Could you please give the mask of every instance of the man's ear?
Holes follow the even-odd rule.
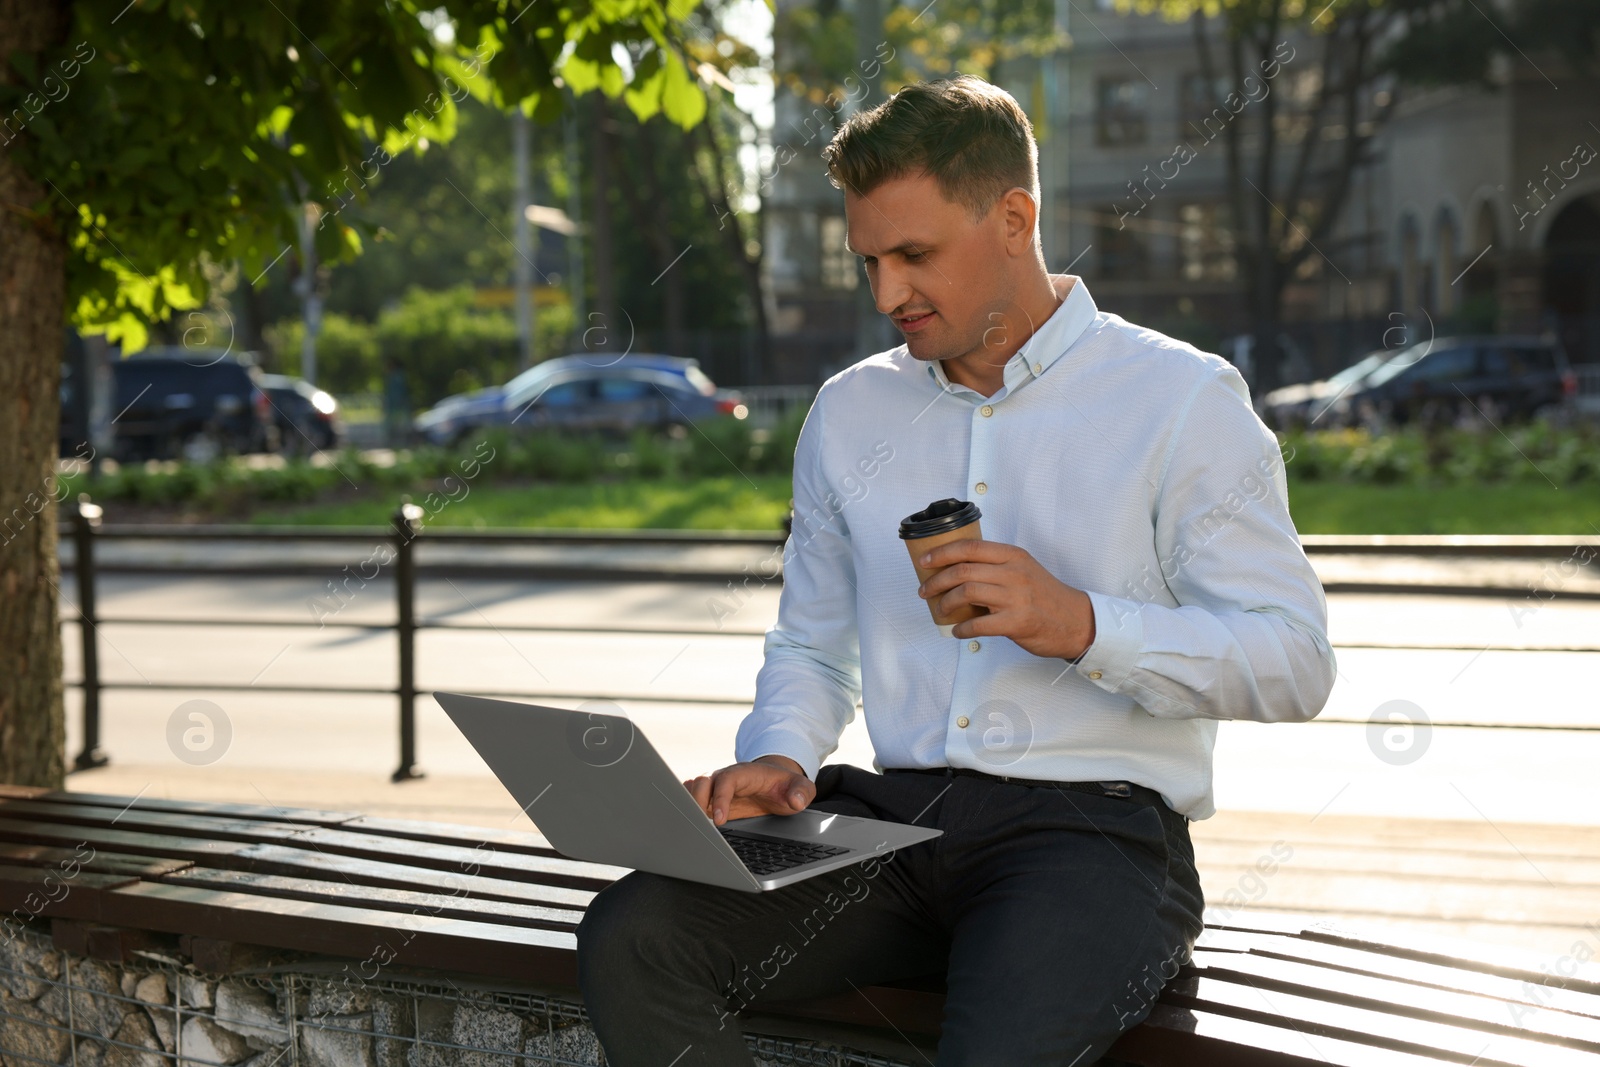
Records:
[[[1033,242],[1038,214],[1037,205],[1029,192],[1021,187],[1013,187],[1004,194],[1001,203],[1007,253],[1016,257],[1026,254]]]

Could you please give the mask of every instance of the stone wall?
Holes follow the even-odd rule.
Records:
[[[313,958],[228,976],[205,975],[184,961],[145,951],[129,963],[111,964],[60,951],[41,924],[11,928],[13,938],[0,937],[0,1067],[20,1067],[40,1063],[96,1067],[432,1067],[599,1067],[605,1060],[578,1002],[537,993],[469,985],[445,975],[384,975],[362,981],[345,961]],[[816,1041],[752,1036],[749,1041],[759,1067],[805,1064],[899,1067],[901,1062]]]

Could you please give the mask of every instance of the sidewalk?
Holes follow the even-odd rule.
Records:
[[[783,547],[709,544],[672,545],[597,544],[575,545],[429,543],[426,533],[417,541],[416,560],[424,572],[455,577],[562,578],[581,570],[586,577],[619,580],[670,580],[764,582],[781,574]],[[1327,592],[1389,591],[1499,593],[1515,597],[1600,599],[1600,545],[1593,550],[1596,561],[1585,564],[1568,549],[1552,547],[1548,557],[1462,556],[1407,551],[1402,543],[1392,553],[1328,553],[1313,544],[1308,555]],[[135,540],[118,538],[96,541],[97,568],[104,571],[274,574],[337,573],[371,558],[382,542],[292,542]],[[72,568],[75,555],[71,540],[63,538],[60,557],[63,572]],[[1551,539],[1568,545],[1580,539]]]

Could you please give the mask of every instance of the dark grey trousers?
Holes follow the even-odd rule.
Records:
[[[748,893],[639,872],[631,873],[597,894],[577,932],[581,992],[609,1062],[624,1067],[750,1065],[737,1014],[751,1005],[840,993],[880,983],[944,972],[947,988],[937,1067],[1025,1064],[1088,1067],[1149,1011],[1162,984],[1186,961],[1202,927],[1203,900],[1185,818],[1159,803],[967,777],[895,772],[880,774],[837,763],[820,769],[815,809],[938,827],[942,837],[770,892]]]

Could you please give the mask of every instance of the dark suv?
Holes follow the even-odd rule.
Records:
[[[1479,414],[1497,423],[1553,415],[1577,394],[1577,380],[1560,345],[1554,340],[1531,337],[1487,336],[1434,339],[1405,349],[1353,387],[1329,411],[1333,422],[1348,425],[1375,414],[1398,426],[1409,423],[1439,425]]]
[[[267,451],[276,437],[267,396],[254,380],[252,368],[221,351],[172,347],[154,347],[113,362],[114,453],[117,459],[182,458],[205,460],[224,454]]]

